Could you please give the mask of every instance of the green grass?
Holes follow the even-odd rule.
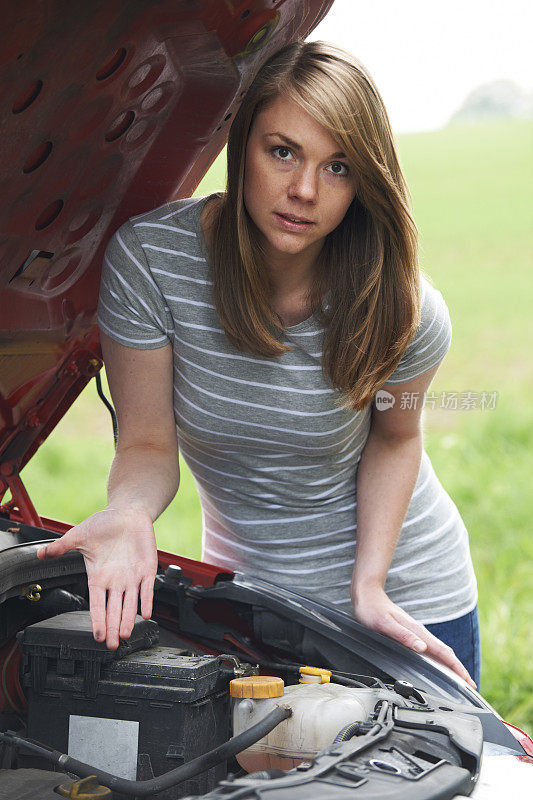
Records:
[[[468,527],[478,581],[483,657],[482,692],[504,718],[532,732],[533,728],[533,549],[531,534],[530,476],[533,472],[533,384],[531,290],[533,236],[530,199],[533,144],[533,123],[526,121],[450,127],[437,132],[402,136],[399,140],[401,159],[412,190],[416,217],[421,233],[421,263],[448,301],[454,328],[453,345],[433,385],[435,391],[497,391],[499,395],[495,410],[457,411],[427,410],[425,422],[427,448],[440,479],[456,503]],[[76,523],[105,504],[105,482],[113,451],[110,421],[91,384],[24,472],[23,478],[40,513]],[[200,556],[201,516],[193,480],[185,467],[179,495],[156,524],[159,547],[194,557]],[[219,158],[199,189],[200,195],[224,187],[224,164]]]

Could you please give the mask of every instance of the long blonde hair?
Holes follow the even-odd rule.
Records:
[[[340,225],[327,236],[320,256],[310,305],[319,309],[321,299],[329,289],[331,296],[328,309],[320,311],[325,328],[322,369],[334,388],[345,394],[345,403],[359,411],[370,403],[376,391],[396,367],[421,318],[417,228],[413,219],[410,194],[398,160],[393,135],[383,102],[367,70],[354,56],[333,44],[316,42],[294,42],[278,52],[260,69],[245,96],[229,133],[227,188],[215,212],[208,241],[214,274],[214,301],[227,336],[236,348],[268,357],[278,356],[290,348],[281,342],[283,327],[270,305],[271,287],[260,247],[243,200],[246,147],[253,120],[264,107],[278,96],[289,97],[326,129],[345,153],[356,180],[356,195]]]

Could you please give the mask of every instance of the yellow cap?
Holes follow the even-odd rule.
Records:
[[[309,682],[325,683],[329,683],[332,672],[326,669],[309,666],[300,667],[299,671],[302,676],[311,676],[320,678],[320,681],[306,681],[305,678],[300,678],[300,683]]]
[[[281,678],[269,676],[252,676],[248,677],[238,678],[230,681],[230,693],[232,697],[239,698],[247,698],[260,699],[276,697],[281,697],[284,693],[284,682]]]
[[[68,798],[72,800],[111,800],[112,796],[112,791],[108,788],[100,785],[95,776],[89,776],[75,782],[69,786],[63,785],[58,786],[56,791],[61,797]]]

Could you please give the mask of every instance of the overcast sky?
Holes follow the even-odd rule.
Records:
[[[398,132],[435,129],[443,126],[473,88],[496,79],[512,79],[523,88],[533,91],[533,0],[445,0],[335,0],[329,14],[308,38],[330,40],[352,51],[369,69],[387,106],[393,128]]]

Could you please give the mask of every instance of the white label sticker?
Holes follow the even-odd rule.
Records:
[[[69,728],[68,755],[90,765],[106,771],[125,779],[136,780],[139,730],[139,722],[112,719],[70,715]]]

